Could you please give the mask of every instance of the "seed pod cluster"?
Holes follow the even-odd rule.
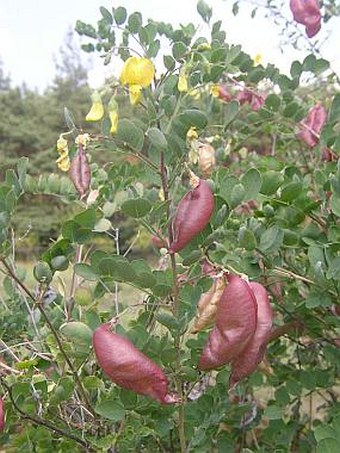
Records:
[[[146,356],[139,350],[127,339],[111,331],[109,324],[105,324],[96,329],[93,335],[93,344],[98,363],[107,376],[115,383],[119,386],[133,391],[139,394],[146,395],[162,404],[171,404],[180,401],[177,397],[168,393],[168,380],[161,368]]]
[[[267,293],[264,287],[258,283],[249,283],[240,277],[234,275],[230,275],[226,286],[217,304],[215,325],[209,336],[200,358],[198,366],[199,370],[211,370],[231,362],[232,372],[229,385],[234,386],[254,371],[263,358],[265,350],[269,337],[272,325],[272,312]]]
[[[179,203],[172,223],[173,237],[174,238],[169,248],[169,253],[174,253],[181,250],[195,237],[204,229],[209,222],[214,210],[214,198],[210,186],[204,179],[200,179],[196,177],[193,182],[194,188],[188,192],[186,194]]]

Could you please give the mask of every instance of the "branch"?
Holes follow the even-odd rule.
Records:
[[[4,378],[0,376],[1,383],[7,391],[12,404],[16,411],[20,414],[21,418],[29,420],[38,425],[43,426],[53,432],[67,438],[73,440],[78,443],[85,448],[87,452],[93,452],[96,451],[92,449],[86,441],[79,437],[54,425],[48,421],[38,416],[32,415],[27,413],[20,408],[17,404],[13,396],[11,387],[7,385]]]
[[[41,303],[35,297],[32,293],[20,279],[16,275],[11,268],[7,263],[4,258],[1,257],[0,260],[6,269],[8,274],[24,291],[32,300],[36,304],[44,319],[51,331],[58,345],[59,349],[71,371],[78,388],[79,392],[87,406],[88,409],[93,416],[94,412],[92,406],[85,391],[77,373],[65,350],[64,350],[62,342],[58,334],[46,313]]]

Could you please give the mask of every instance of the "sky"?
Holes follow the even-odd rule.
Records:
[[[37,89],[41,92],[52,82],[55,72],[55,60],[69,30],[74,28],[77,19],[94,24],[100,19],[99,6],[104,6],[109,9],[113,6],[125,6],[129,12],[140,11],[145,19],[150,18],[172,23],[174,25],[190,23],[203,24],[196,10],[197,0],[122,0],[118,1],[102,0],[0,0],[0,56],[5,74],[9,75],[14,86],[24,83],[31,89]],[[252,56],[261,53],[264,63],[275,63],[283,72],[288,72],[291,62],[295,59],[302,59],[306,52],[299,52],[287,47],[283,55],[279,48],[279,29],[273,22],[258,15],[254,21],[250,17],[250,7],[242,1],[239,15],[234,17],[231,11],[232,0],[205,0],[213,9],[212,21],[221,20],[229,42],[242,45],[244,50]],[[340,18],[333,18],[320,32],[318,39],[324,39],[331,30],[331,37],[324,47],[325,57],[331,60],[340,74],[340,26]],[[84,58],[90,65],[89,80],[93,87],[99,86],[110,73],[115,71],[115,62],[108,67],[104,67],[101,59],[93,54],[87,57],[84,53]],[[287,0],[287,8],[283,13],[290,17]],[[208,32],[202,24],[201,34]],[[80,39],[76,36],[75,41],[80,43]]]

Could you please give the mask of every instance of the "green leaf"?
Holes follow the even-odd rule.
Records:
[[[262,235],[260,241],[259,248],[262,252],[266,252],[267,253],[277,251],[280,247],[282,243],[284,232],[275,225],[265,231]]]
[[[245,250],[250,251],[255,249],[257,244],[256,238],[253,232],[249,229],[244,226],[240,228],[238,236],[239,246],[245,248]]]
[[[173,70],[176,64],[176,63],[173,57],[169,55],[164,55],[163,58],[163,62],[166,69],[170,71]]]
[[[135,281],[136,285],[142,288],[150,288],[154,286],[156,282],[156,279],[146,261],[141,259],[142,260],[136,260],[132,262],[131,263],[131,267],[136,276]]]
[[[161,151],[165,151],[167,148],[167,141],[162,131],[157,128],[152,127],[148,131],[148,136],[150,141],[155,148]]]
[[[326,60],[322,58],[319,59],[318,58],[314,65],[313,71],[315,75],[319,75],[326,71],[328,68],[329,70],[330,65],[329,61]]]
[[[180,41],[173,43],[172,52],[173,56],[177,61],[181,60],[184,56],[187,50],[187,46],[182,42]]]
[[[142,149],[144,141],[144,134],[142,130],[135,125],[133,121],[127,119],[123,119],[118,122],[118,126],[116,138],[126,143],[139,152]]]
[[[340,217],[340,196],[339,196],[336,194],[332,194],[330,198],[330,206],[333,213],[338,217]]]
[[[101,218],[96,224],[94,228],[94,231],[97,232],[105,232],[110,230],[111,228],[112,230],[112,225],[110,221],[109,220],[105,218]]]
[[[270,195],[274,194],[284,181],[284,176],[279,172],[277,172],[273,170],[268,171],[262,175],[262,183],[260,192],[266,195]]]
[[[92,341],[92,336],[93,332],[87,325],[81,322],[77,321],[71,321],[61,326],[60,329],[61,333],[69,340],[79,346],[85,346],[88,348],[90,348]]]
[[[135,12],[131,14],[128,19],[128,27],[130,32],[133,33],[138,33],[142,25],[142,16],[140,12]]]
[[[233,100],[225,105],[224,108],[224,120],[223,122],[225,130],[228,127],[236,117],[240,109],[240,105],[238,101],[237,100]]]
[[[338,453],[339,449],[339,441],[338,439],[330,438],[325,438],[319,442],[316,448],[316,453]]]
[[[209,24],[212,14],[212,8],[203,0],[199,0],[197,4],[197,10],[200,15],[204,21],[205,22],[208,24]]]
[[[136,275],[132,267],[127,258],[120,255],[111,255],[102,259],[98,266],[99,270],[104,277],[109,277],[114,280],[123,282],[128,281],[132,282],[136,279]]]
[[[146,199],[144,198],[138,198],[136,199],[131,199],[124,202],[121,207],[122,211],[126,214],[134,218],[139,218],[143,217],[150,212],[150,211],[152,207],[151,203]]]
[[[97,413],[103,417],[108,419],[114,422],[118,422],[124,419],[125,415],[125,410],[123,406],[119,403],[116,401],[112,401],[108,400],[100,403],[95,406],[95,409],[96,413]]]
[[[278,112],[280,108],[281,104],[281,99],[278,95],[274,94],[269,94],[271,95],[268,95],[265,101],[265,105],[270,111],[274,112]]]
[[[329,119],[330,123],[335,123],[339,121],[340,119],[340,93],[339,93],[335,95],[332,102],[329,115]]]
[[[127,17],[127,12],[125,8],[121,6],[120,6],[116,8],[115,8],[113,12],[114,18],[117,25],[122,25],[125,21]]]
[[[113,18],[111,14],[105,7],[101,6],[99,7],[100,11],[104,19],[110,24],[114,23],[113,22]]]
[[[299,78],[302,72],[303,72],[303,68],[302,64],[298,61],[293,61],[291,65],[290,72],[291,77],[294,78]]]
[[[292,182],[288,184],[282,189],[281,196],[281,200],[285,201],[286,202],[290,202],[297,198],[301,193],[302,189],[302,184],[299,182]]]
[[[245,190],[244,197],[244,201],[253,200],[257,197],[260,191],[262,184],[262,180],[260,172],[256,169],[255,168],[251,168],[245,173],[241,179],[241,182]]]
[[[230,196],[230,203],[232,208],[236,207],[237,206],[243,201],[245,193],[245,190],[242,184],[238,183],[240,184],[236,184],[232,189]]]
[[[271,420],[277,420],[282,418],[284,409],[278,406],[272,405],[273,406],[268,406],[265,410],[263,415]]]
[[[74,265],[74,269],[75,273],[86,280],[91,281],[96,281],[99,279],[99,275],[97,273],[93,268],[93,267],[88,264],[84,263],[77,263]]]

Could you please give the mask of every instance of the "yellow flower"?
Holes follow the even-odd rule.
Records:
[[[59,152],[64,150],[68,150],[68,143],[66,139],[64,139],[62,135],[60,135],[58,140],[57,141],[57,151]]]
[[[90,135],[87,133],[83,133],[85,134],[79,134],[76,138],[75,140],[75,144],[80,145],[82,145],[85,150],[90,140]]]
[[[192,89],[188,91],[188,94],[196,100],[200,99],[201,95],[200,90],[196,88],[194,89]]]
[[[110,133],[113,135],[116,134],[118,126],[118,112],[116,111],[111,111],[113,112],[109,112],[109,115],[111,123]]]
[[[86,121],[90,121],[93,122],[98,121],[103,117],[104,113],[104,109],[102,101],[100,94],[96,91],[91,95],[92,105],[90,110],[86,116]]]
[[[198,134],[196,128],[197,127],[189,127],[191,128],[187,131],[186,138],[190,141],[194,140],[198,138]]]
[[[220,90],[220,86],[215,84],[211,86],[210,91],[211,95],[214,97],[218,98],[219,96]]]
[[[182,68],[179,74],[179,77],[177,87],[180,92],[184,92],[188,91],[188,82],[186,70]]]
[[[64,156],[60,156],[56,161],[58,168],[63,171],[66,172],[70,169],[70,160],[68,156],[68,155]]]
[[[258,54],[256,54],[253,60],[255,66],[261,64],[262,62],[262,56],[259,52]]]
[[[135,105],[139,103],[141,98],[141,91],[142,87],[139,85],[130,85],[129,88],[129,95],[130,101],[132,105]]]
[[[158,194],[159,198],[162,202],[165,201],[165,197],[163,188],[160,188],[159,192]]]
[[[152,62],[146,58],[133,56],[128,58],[125,62],[120,76],[120,81],[122,84],[133,85],[138,85],[144,88],[150,85],[153,79],[155,72],[154,66]]]

